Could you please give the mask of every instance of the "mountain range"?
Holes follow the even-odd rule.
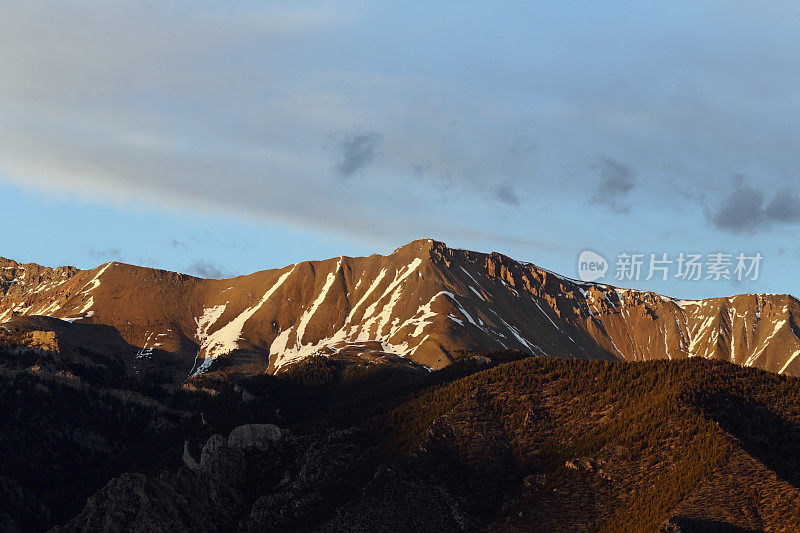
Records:
[[[452,249],[434,240],[419,240],[386,255],[307,262],[219,281],[113,262],[88,270],[0,261],[0,531],[365,531],[604,531],[683,533],[699,531],[797,531],[800,523],[800,381],[797,300],[791,296],[755,294],[703,300],[677,300],[657,294],[577,281],[505,256]]]
[[[159,381],[190,384],[210,376],[240,376],[277,372],[311,355],[348,356],[441,370],[461,354],[511,349],[539,355],[630,361],[698,357],[719,359],[787,375],[800,375],[800,303],[790,295],[750,294],[702,300],[679,300],[654,293],[578,281],[497,253],[489,254],[450,248],[440,242],[425,238],[399,248],[389,255],[309,261],[228,279],[202,279],[188,275],[112,262],[85,271],[70,267],[49,268],[0,258],[0,324],[30,333],[32,345],[45,348],[63,344],[86,345],[104,353],[111,345],[132,375],[148,376]],[[39,316],[54,317],[60,321],[43,321]],[[49,330],[51,342],[42,340]]]

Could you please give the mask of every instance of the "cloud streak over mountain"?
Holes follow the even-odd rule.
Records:
[[[614,3],[573,13],[560,7],[501,4],[489,10],[473,6],[456,13],[425,5],[373,6],[350,2],[297,4],[244,2],[232,10],[205,4],[71,2],[45,6],[13,1],[3,4],[0,23],[0,180],[31,190],[59,191],[106,206],[155,206],[170,213],[207,212],[384,245],[429,234],[481,247],[487,235],[507,252],[522,256],[539,251],[514,244],[522,241],[564,251],[544,258],[547,262],[572,261],[576,247],[675,248],[676,239],[704,225],[708,230],[686,245],[699,250],[718,245],[719,232],[769,236],[797,221],[797,196],[783,194],[796,177],[798,147],[789,125],[800,119],[796,94],[800,49],[789,21],[796,8],[781,3],[766,9],[677,3],[658,12]],[[759,204],[722,177],[742,172],[766,195],[748,220],[738,220],[734,203]],[[613,229],[618,238],[613,241],[588,227]],[[629,217],[644,217],[642,224],[632,228]],[[781,247],[768,236],[763,247]],[[702,21],[714,21],[714,36]],[[653,239],[665,227],[671,234]]]

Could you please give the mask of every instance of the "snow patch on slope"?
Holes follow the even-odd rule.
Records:
[[[201,316],[194,319],[197,326],[196,335],[197,338],[201,343],[207,339],[209,330],[217,320],[221,317],[225,310],[228,302],[224,304],[204,308]]]
[[[395,273],[394,279],[374,302],[366,308],[359,324],[351,324],[356,312],[373,292],[378,288],[386,273],[384,268],[372,283],[365,294],[351,310],[343,325],[329,337],[302,345],[305,329],[315,310],[324,300],[339,270],[338,264],[334,274],[330,274],[320,294],[298,323],[295,345],[289,348],[288,343],[293,328],[289,328],[278,335],[270,347],[270,356],[275,355],[275,367],[279,368],[319,352],[323,348],[335,349],[347,344],[351,345],[373,341],[380,342],[384,351],[402,356],[412,355],[415,349],[410,349],[407,342],[393,344],[389,341],[401,328],[416,324],[415,336],[421,333],[428,322],[424,318],[434,315],[428,307],[421,306],[412,318],[399,325],[399,318],[392,319],[392,313],[402,293],[402,284],[422,263],[421,259],[415,258],[412,262]],[[377,311],[388,296],[389,300]],[[423,316],[417,317],[421,311]],[[432,303],[434,296],[428,304]]]
[[[791,355],[787,361],[783,366],[778,372],[778,374],[782,374],[789,366],[800,354],[800,350],[797,350]]]
[[[110,266],[114,264],[113,262],[109,262],[100,269],[94,276],[94,277],[85,284],[79,294],[86,294],[92,291],[101,285],[99,278]]]
[[[311,319],[319,307],[324,301],[340,270],[342,260],[341,257],[333,272],[328,274],[324,285],[320,293],[311,305],[299,319],[296,332],[295,345],[293,348],[288,348],[287,345],[292,328],[288,328],[277,336],[270,347],[270,358],[274,354],[278,354],[275,363],[277,369],[286,364],[306,357],[312,354],[322,346],[322,342],[318,343],[311,343],[307,345],[302,345],[302,340],[305,334],[305,331]]]
[[[210,365],[213,360],[222,355],[229,353],[238,347],[238,341],[240,340],[242,331],[246,323],[269,299],[294,271],[294,267],[281,276],[277,281],[263,296],[257,304],[247,309],[231,321],[209,335],[206,328],[198,355],[198,359],[203,356],[203,361],[191,375],[190,377],[203,373]],[[210,312],[207,321],[211,320],[212,316]],[[217,313],[221,316],[222,312],[217,309]],[[198,330],[200,324],[198,319]]]

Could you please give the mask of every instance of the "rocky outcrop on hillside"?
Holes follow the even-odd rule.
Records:
[[[337,498],[336,491],[349,486],[354,479],[361,479],[356,468],[363,460],[364,447],[354,432],[332,432],[319,436],[298,436],[269,424],[250,424],[234,428],[228,436],[212,435],[203,446],[201,458],[192,466],[150,477],[139,474],[126,474],[114,479],[89,499],[82,512],[64,527],[62,531],[99,531],[130,524],[147,531],[188,530],[208,531],[236,529],[266,531],[286,531],[320,519],[325,513],[330,501]]]

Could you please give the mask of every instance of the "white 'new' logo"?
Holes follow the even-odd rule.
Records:
[[[578,262],[578,271],[579,279],[586,282],[592,282],[603,278],[608,269],[608,263],[604,257],[590,250],[585,250],[579,255]]]

